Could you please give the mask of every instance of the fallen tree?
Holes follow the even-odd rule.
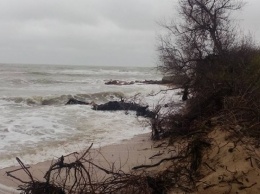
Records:
[[[30,171],[30,167],[25,165],[19,158],[15,158],[22,167],[16,170],[6,172],[8,176],[22,183],[21,184],[18,190],[20,190],[22,194],[84,194],[92,193],[90,194],[100,193],[104,194],[117,193],[128,193],[147,194],[152,193],[147,181],[147,177],[143,174],[138,174],[133,172],[127,173],[115,168],[108,169],[94,163],[90,153],[92,145],[81,155],[76,152],[66,156],[62,156],[52,164],[45,173],[43,182],[35,179]],[[22,178],[28,178],[28,181],[23,180],[15,175],[14,172],[23,170],[27,176]],[[103,172],[104,176],[99,178],[97,175],[97,171]]]
[[[138,116],[142,116],[150,118],[154,118],[156,115],[157,114],[147,108],[150,106],[143,106],[136,103],[120,101],[110,101],[104,104],[99,104],[101,105],[94,104],[92,108],[94,110],[111,111],[116,111],[120,110],[127,111],[136,111],[136,115]]]
[[[132,102],[124,102],[123,100],[119,101],[110,101],[106,103],[102,104],[99,105],[93,102],[90,103],[78,100],[74,98],[70,98],[66,104],[64,105],[92,105],[92,109],[94,110],[107,111],[121,111],[119,110],[128,111],[136,111],[136,115],[139,116],[141,116],[149,118],[155,118],[156,114],[156,113],[148,109],[149,106],[143,106],[139,104]]]

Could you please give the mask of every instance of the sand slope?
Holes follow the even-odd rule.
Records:
[[[246,193],[250,193],[255,194],[260,193],[260,160],[259,149],[255,148],[253,144],[252,140],[244,138],[242,139],[236,139],[236,132],[231,134],[225,129],[218,127],[207,136],[212,138],[212,146],[205,154],[203,158],[203,162],[201,167],[199,170],[202,177],[197,184],[198,191],[195,193],[203,194],[214,193],[218,194],[229,193],[240,193],[238,194]]]

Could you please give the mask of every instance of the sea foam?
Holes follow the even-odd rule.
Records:
[[[180,96],[177,91],[168,91],[167,94],[162,93],[152,95],[162,90],[166,90],[167,86],[138,84],[123,86],[104,85],[105,80],[111,79],[128,80],[139,80],[160,78],[160,76],[148,68],[88,67],[66,66],[51,66],[15,65],[9,66],[3,64],[0,68],[1,75],[0,84],[1,95],[0,100],[0,168],[17,165],[15,157],[21,158],[25,163],[30,164],[52,159],[71,152],[85,150],[92,142],[97,147],[120,142],[121,140],[131,138],[135,135],[150,132],[150,126],[147,118],[137,117],[134,112],[130,112],[120,111],[116,112],[110,111],[96,111],[92,110],[90,105],[65,105],[70,98],[73,98],[87,102],[94,102],[98,104],[123,98],[128,101],[139,103],[142,105],[148,105],[151,110],[160,105],[164,111],[164,105],[171,101],[180,104]]]

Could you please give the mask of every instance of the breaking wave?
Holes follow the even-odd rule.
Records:
[[[27,105],[63,105],[67,103],[69,99],[73,98],[84,102],[93,102],[91,101],[98,102],[106,102],[110,100],[116,100],[121,98],[125,95],[121,92],[97,92],[99,93],[85,94],[75,94],[71,95],[71,94],[66,95],[54,96],[42,96],[22,97],[15,97],[3,98],[1,99],[10,102],[19,103],[23,103]]]

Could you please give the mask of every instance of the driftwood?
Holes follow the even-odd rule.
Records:
[[[108,80],[110,81],[106,81],[105,84],[108,85],[131,85],[136,83],[143,84],[166,84],[163,81],[159,80],[151,80],[137,81],[139,80],[135,81],[129,81],[113,80]]]
[[[105,168],[99,165],[95,164],[90,151],[92,145],[81,155],[75,152],[66,156],[62,156],[51,165],[45,173],[43,182],[34,178],[28,167],[18,158],[16,158],[21,167],[16,170],[6,172],[8,176],[21,183],[18,188],[21,192],[21,194],[83,194],[95,194],[99,193],[106,194],[118,194],[123,193],[128,194],[132,193],[141,194],[159,193],[154,191],[160,190],[156,187],[151,187],[148,183],[147,176],[143,173],[133,173],[135,172],[126,173],[119,169],[113,167],[109,168]],[[26,177],[30,179],[27,181],[22,180],[13,173],[20,170],[25,172]],[[97,172],[102,172],[98,177]]]
[[[142,106],[138,104],[130,102],[124,102],[123,100],[119,101],[110,101],[104,104],[100,104],[100,105],[93,103],[94,102],[90,103],[86,102],[77,100],[78,99],[70,98],[66,104],[67,105],[77,105],[75,104],[84,105],[93,105],[92,109],[94,110],[111,111],[117,111],[121,110],[128,111],[136,111],[136,115],[139,116],[141,116],[149,118],[154,118],[156,115],[156,113],[148,109],[148,106]]]
[[[138,116],[142,116],[150,118],[154,118],[156,114],[148,109],[148,106],[142,106],[138,104],[129,102],[119,101],[109,101],[108,103],[97,105],[98,104],[93,105],[93,110],[111,111],[125,110],[126,111],[136,111],[136,115]]]

